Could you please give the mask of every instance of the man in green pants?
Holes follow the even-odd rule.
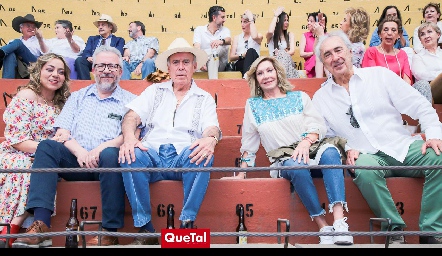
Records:
[[[416,90],[387,68],[381,67],[357,68],[352,65],[351,43],[343,32],[333,32],[319,38],[315,51],[326,68],[332,75],[313,96],[313,103],[325,118],[329,135],[347,138],[346,153],[347,157],[346,164],[362,166],[442,166],[442,131],[438,116],[431,104]],[[391,218],[393,231],[402,231],[406,225],[396,208],[395,204],[386,184],[386,177],[424,177],[425,181],[423,189],[419,226],[421,231],[442,231],[442,173],[439,169],[421,170],[409,170],[399,169],[377,170],[357,169],[352,171],[355,177],[354,181],[377,218]],[[412,118],[418,120],[425,135],[425,139],[418,135],[414,137],[403,125],[402,114],[406,114]],[[420,243],[437,244],[442,244],[442,237],[426,236],[420,236]],[[405,243],[404,236],[392,236],[389,243]],[[382,229],[386,229],[385,224]]]

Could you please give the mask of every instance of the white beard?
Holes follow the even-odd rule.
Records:
[[[97,86],[101,90],[107,92],[112,92],[117,86],[118,83],[119,85],[120,78],[119,76],[115,76],[115,78],[114,82],[110,83],[106,82],[102,82],[100,81],[100,77],[97,77],[95,78]]]

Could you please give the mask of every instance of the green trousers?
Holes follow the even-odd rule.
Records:
[[[391,170],[378,170],[356,169],[354,182],[361,192],[376,217],[381,218],[391,218],[393,228],[397,226],[406,227],[406,225],[398,211],[386,183],[386,178],[391,177],[424,177],[425,179],[421,203],[421,210],[419,220],[419,227],[421,231],[442,231],[442,173],[440,169],[434,170],[403,170],[399,169]],[[432,148],[427,148],[426,154],[422,156],[421,147],[424,141],[416,141],[411,144],[407,155],[403,163],[402,163],[382,152],[374,154],[361,154],[357,160],[355,165],[362,166],[421,166],[442,165],[442,154],[438,156]],[[386,230],[388,225],[382,225],[382,230]]]

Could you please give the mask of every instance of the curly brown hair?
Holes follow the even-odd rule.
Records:
[[[40,81],[41,71],[44,65],[51,60],[55,58],[60,60],[64,63],[65,80],[60,88],[55,91],[55,95],[53,100],[55,108],[57,108],[60,112],[67,100],[70,95],[69,82],[70,84],[70,70],[66,62],[62,56],[54,53],[48,53],[39,57],[36,62],[31,63],[28,68],[29,74],[30,74],[30,78],[29,82],[25,85],[20,86],[17,88],[17,92],[23,89],[30,89],[40,96],[41,90],[41,85]]]
[[[370,23],[370,17],[366,10],[361,7],[357,8],[349,7],[351,8],[349,8],[345,10],[345,14],[349,14],[350,16],[350,29],[348,32],[348,36],[351,42],[354,43],[361,42],[367,39],[368,33],[369,35]]]

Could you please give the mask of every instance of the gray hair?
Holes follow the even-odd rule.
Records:
[[[423,30],[427,27],[429,27],[433,28],[434,31],[440,35],[441,35],[441,30],[436,23],[430,22],[425,22],[421,24],[418,28],[418,36],[419,40],[421,37],[420,35],[422,31]]]
[[[321,62],[323,62],[321,54],[320,49],[324,41],[327,39],[335,36],[341,38],[343,42],[344,42],[346,46],[350,51],[351,53],[352,45],[352,44],[347,35],[341,30],[336,30],[331,32],[330,32],[318,38],[318,41],[315,47],[314,51],[316,56],[318,56]]]
[[[197,59],[196,55],[190,52],[188,53],[191,53],[193,56],[193,64],[194,66],[197,65]],[[172,53],[171,55],[167,57],[167,67],[170,67],[170,56],[174,55]]]
[[[97,55],[102,52],[109,52],[113,53],[117,55],[119,59],[119,64],[122,69],[123,67],[123,61],[121,53],[117,48],[105,45],[98,47],[94,52],[92,58],[93,56],[93,61],[92,66],[96,65],[95,64],[96,56]]]

